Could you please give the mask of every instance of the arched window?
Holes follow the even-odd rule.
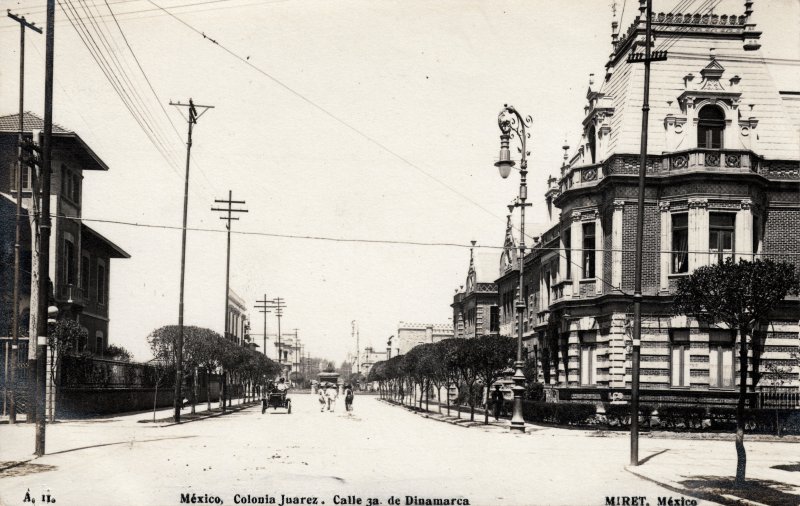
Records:
[[[590,153],[591,161],[592,164],[596,163],[596,131],[593,125],[588,132],[588,145]]]
[[[725,126],[725,115],[721,108],[715,105],[707,105],[700,109],[698,116],[697,141],[697,147],[702,148],[721,149],[723,146],[723,133]]]

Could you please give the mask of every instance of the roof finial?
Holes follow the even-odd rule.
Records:
[[[647,0],[640,0],[639,2],[640,18],[644,18],[647,7]]]
[[[567,165],[568,155],[569,146],[566,139],[565,140],[562,149],[564,150],[562,167]]]
[[[612,20],[611,24],[612,32],[612,45],[616,45],[618,38],[618,30],[619,24],[617,18],[617,2],[618,1],[614,0],[611,5],[612,9]]]

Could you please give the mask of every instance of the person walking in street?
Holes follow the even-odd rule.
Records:
[[[351,385],[347,384],[349,385],[345,385],[345,403],[346,411],[352,411],[352,406],[354,397],[354,393]]]
[[[320,405],[320,411],[322,412],[324,411],[328,401],[327,400],[325,393],[325,385],[320,385],[318,392],[319,395],[318,398]]]
[[[335,411],[335,406],[336,400],[338,396],[338,392],[334,384],[329,384],[328,389],[327,387],[326,393],[328,405],[328,411],[333,412]]]
[[[495,390],[491,394],[491,398],[493,406],[493,414],[496,421],[498,420],[500,415],[503,402],[503,392],[500,391],[500,385],[495,383]]]

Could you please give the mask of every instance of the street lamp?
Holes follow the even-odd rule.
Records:
[[[525,432],[522,404],[522,399],[525,379],[523,371],[524,363],[522,357],[523,329],[524,312],[526,305],[524,298],[524,280],[523,276],[525,245],[524,227],[525,223],[525,207],[532,205],[526,203],[527,195],[526,177],[527,173],[527,157],[530,153],[526,150],[526,142],[529,137],[527,129],[533,121],[530,116],[524,117],[512,106],[505,104],[498,116],[498,125],[501,131],[500,139],[501,143],[499,159],[495,164],[502,178],[506,179],[515,163],[511,158],[509,144],[511,137],[516,137],[520,143],[520,185],[518,198],[512,206],[520,208],[519,276],[516,307],[517,317],[517,354],[514,366],[515,372],[512,378],[514,382],[513,390],[514,398],[513,413],[511,421],[511,431]]]

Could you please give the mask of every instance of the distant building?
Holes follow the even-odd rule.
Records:
[[[248,309],[245,300],[241,297],[231,288],[228,294],[228,327],[226,330],[225,337],[238,345],[251,345],[250,341],[249,330],[250,326]]]
[[[362,350],[360,358],[360,372],[364,377],[368,377],[370,371],[376,362],[387,360],[388,354],[386,350],[381,351],[374,349],[371,345]]]
[[[441,340],[453,337],[453,326],[450,324],[409,323],[400,321],[398,325],[398,329],[397,334],[394,339],[394,348],[392,351],[392,356],[405,354],[412,348],[419,344],[437,342]]]
[[[501,256],[494,252],[476,252],[471,248],[466,284],[456,291],[451,306],[453,311],[454,332],[452,337],[461,338],[471,338],[499,332],[499,324],[498,289],[496,281]],[[517,253],[511,251],[515,260]]]

